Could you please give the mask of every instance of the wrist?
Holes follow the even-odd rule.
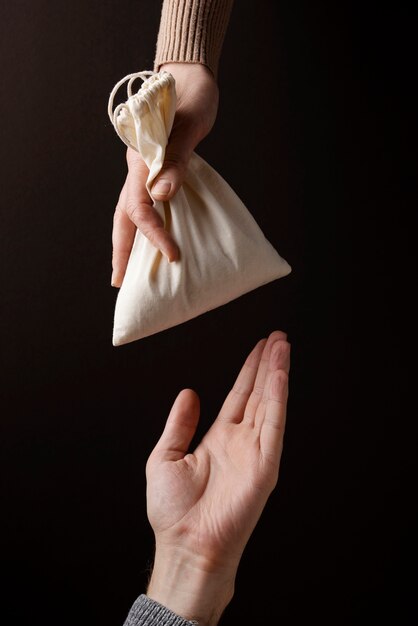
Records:
[[[202,63],[198,62],[167,62],[162,64],[158,67],[158,71],[166,71],[174,75],[181,73],[182,74],[191,74],[199,75],[207,77],[214,82],[216,82],[215,76],[211,70],[208,66]]]
[[[233,597],[236,572],[237,567],[231,565],[227,566],[215,566],[204,557],[195,553],[191,553],[182,548],[157,548],[153,568],[146,595],[185,619],[198,621],[199,626],[216,626],[223,612]]]

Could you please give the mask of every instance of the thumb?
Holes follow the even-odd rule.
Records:
[[[182,185],[187,172],[187,166],[196,143],[192,139],[192,133],[185,128],[179,124],[173,128],[166,149],[164,163],[151,188],[151,193],[154,199],[162,201],[171,199],[175,195]]]
[[[188,450],[189,446],[196,431],[200,412],[200,403],[198,395],[192,389],[184,389],[178,395],[172,407],[163,432],[151,455],[158,453],[159,460],[170,461],[176,461],[184,457]]]

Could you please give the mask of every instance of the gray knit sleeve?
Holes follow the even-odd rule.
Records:
[[[184,619],[142,593],[136,600],[130,610],[126,620],[123,626],[196,626],[197,622]]]

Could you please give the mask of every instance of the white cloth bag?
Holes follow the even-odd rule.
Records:
[[[117,296],[114,316],[113,345],[118,346],[149,336],[184,322],[230,301],[260,286],[290,273],[291,268],[269,242],[244,204],[223,178],[197,154],[193,153],[189,163],[187,175],[182,187],[171,201],[163,202],[156,201],[154,205],[180,249],[180,260],[170,263],[149,241],[141,232],[137,231],[124,279]],[[109,98],[108,113],[117,133],[124,143],[139,152],[149,169],[147,187],[149,191],[163,164],[166,147],[173,123],[176,106],[175,80],[171,74],[164,71],[131,73],[116,84]],[[128,80],[128,99],[113,110],[113,101],[118,88]],[[138,77],[144,80],[137,93],[132,94],[132,84]]]

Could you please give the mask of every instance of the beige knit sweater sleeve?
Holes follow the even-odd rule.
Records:
[[[233,0],[163,0],[154,64],[154,70],[158,70],[163,63],[176,62],[202,63],[208,67],[216,77],[223,43],[233,4]]]

